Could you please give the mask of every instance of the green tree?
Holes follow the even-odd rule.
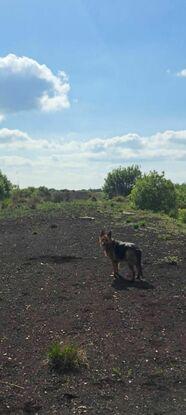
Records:
[[[104,187],[103,185],[103,190],[108,197],[111,198],[115,196],[125,196],[129,195],[137,179],[137,178],[141,177],[141,172],[139,166],[135,165],[133,165],[126,168],[118,167],[120,168],[115,169],[111,172],[109,172],[105,180]]]
[[[177,203],[175,187],[171,180],[167,180],[164,176],[164,173],[160,174],[159,175],[156,171],[152,171],[137,180],[135,185],[131,193],[131,199],[132,203],[135,208],[151,210],[155,212],[161,211],[167,213],[175,211],[177,206]]]
[[[4,174],[0,171],[0,200],[2,200],[8,197],[9,197],[12,187],[11,182],[7,179],[6,175],[2,175]]]

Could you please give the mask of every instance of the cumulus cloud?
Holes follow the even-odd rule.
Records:
[[[180,77],[186,77],[186,69],[184,69],[182,70],[178,72],[177,71],[177,76]]]
[[[7,128],[4,128],[0,129],[0,148],[9,149],[11,149],[15,151],[19,149],[26,150],[35,150],[40,149],[49,148],[50,143],[46,140],[37,140],[32,138],[26,133],[16,129],[12,130],[11,130]]]
[[[64,187],[77,188],[101,185],[106,174],[109,170],[120,165],[124,165],[132,163],[137,163],[143,166],[149,166],[148,170],[151,169],[158,169],[162,166],[160,171],[164,170],[165,165],[170,172],[170,177],[180,177],[184,177],[183,166],[186,159],[186,130],[180,131],[169,130],[162,132],[158,132],[150,136],[144,136],[132,133],[108,138],[100,138],[88,139],[84,141],[74,140],[34,138],[25,132],[18,130],[13,130],[5,128],[0,128],[0,164],[2,169],[8,174],[13,182],[18,171],[20,175],[20,183],[25,186],[30,185],[43,185],[60,188]],[[172,166],[177,166],[178,171],[173,174]]]
[[[159,132],[150,136],[141,136],[137,134],[131,133],[119,136],[115,136],[110,138],[98,138],[82,141],[73,140],[68,142],[63,139],[49,140],[32,138],[25,132],[18,130],[11,130],[3,127],[0,131],[0,148],[14,151],[19,150],[32,151],[32,158],[36,149],[35,157],[41,154],[48,154],[58,160],[65,159],[74,162],[78,160],[97,160],[103,162],[112,159],[117,163],[121,161],[129,160],[133,161],[138,160],[145,160],[161,158],[182,160],[186,155],[186,130],[178,131],[168,130],[164,132]]]
[[[0,57],[0,117],[5,114],[35,109],[47,112],[61,110],[69,107],[70,103],[69,102],[68,95],[70,88],[67,75],[64,71],[59,71],[56,76],[46,65],[39,63],[35,60],[25,56],[19,57],[13,54],[10,54],[4,57]]]
[[[1,157],[0,158],[0,163],[4,165],[4,166],[13,167],[11,166],[18,167],[26,167],[34,165],[34,164],[29,158],[17,156],[3,156]]]
[[[0,123],[4,121],[5,120],[5,116],[2,114],[0,114]]]

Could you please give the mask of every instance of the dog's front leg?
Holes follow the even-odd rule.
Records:
[[[113,269],[114,277],[118,277],[119,276],[118,263],[114,261],[112,261],[113,267]]]

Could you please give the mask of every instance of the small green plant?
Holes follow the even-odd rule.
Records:
[[[131,218],[127,218],[126,221],[126,223],[131,223],[132,219],[131,221]]]
[[[75,345],[71,344],[66,345],[62,347],[60,343],[55,343],[53,344],[52,344],[48,352],[48,357],[49,363],[52,369],[65,373],[66,372],[79,370],[81,366],[87,366],[87,362],[86,355],[84,351],[79,349]]]
[[[132,368],[130,368],[124,372],[118,367],[113,367],[112,370],[112,376],[116,378],[118,379],[116,380],[120,380],[124,379],[123,380],[127,378],[131,378],[133,373],[133,372]]]
[[[140,221],[139,224],[140,227],[145,227],[146,226],[146,222],[144,221]]]
[[[112,376],[117,377],[119,379],[121,379],[122,375],[120,368],[116,367],[113,367],[112,370]]]
[[[156,376],[162,376],[164,373],[164,369],[160,367],[156,367],[155,369],[154,367],[153,375]]]
[[[163,258],[158,261],[159,264],[165,264],[163,263],[170,265],[178,265],[178,263],[182,260],[177,256],[173,256],[169,255],[171,256],[167,256]]]
[[[139,229],[139,224],[138,223],[134,223],[133,226],[133,227],[135,230]]]
[[[130,225],[134,227],[133,228],[137,230],[138,229],[142,227],[145,227],[146,225],[145,221],[134,222],[133,223],[132,218],[127,218],[126,223],[128,224],[132,224]]]
[[[177,256],[168,256],[164,258],[165,262],[170,265],[178,265],[179,261],[180,263],[180,258]]]
[[[132,368],[129,368],[127,372],[127,376],[130,377],[132,376]]]

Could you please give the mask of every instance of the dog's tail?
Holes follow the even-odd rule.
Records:
[[[137,278],[140,279],[140,277],[143,277],[143,273],[141,261],[142,261],[142,252],[138,247],[136,250],[136,255],[137,261],[136,265],[137,269]]]

